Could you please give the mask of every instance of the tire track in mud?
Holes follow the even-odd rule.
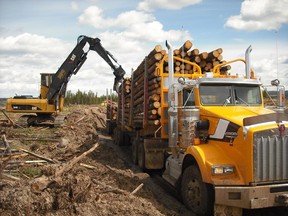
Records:
[[[166,181],[160,177],[160,172],[153,172],[147,173],[142,171],[138,166],[134,164],[131,158],[131,150],[130,146],[122,146],[120,147],[114,144],[112,138],[103,134],[99,134],[99,142],[104,143],[110,147],[114,149],[115,152],[117,152],[118,156],[124,161],[128,168],[132,170],[135,176],[141,180],[144,184],[145,188],[153,193],[154,197],[166,208],[167,212],[170,211],[176,213],[172,215],[193,216],[192,212],[187,209],[175,196],[176,192]]]

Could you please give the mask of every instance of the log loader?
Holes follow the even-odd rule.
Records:
[[[13,98],[9,98],[6,103],[6,112],[23,113],[29,113],[21,117],[17,123],[23,126],[30,125],[48,124],[56,126],[62,123],[64,117],[58,114],[63,110],[66,88],[71,76],[77,74],[77,73],[87,59],[87,55],[90,50],[96,51],[109,65],[113,71],[115,77],[113,89],[117,91],[119,84],[123,78],[125,72],[121,66],[117,62],[113,55],[102,46],[99,38],[93,38],[82,35],[79,35],[76,46],[68,56],[56,73],[41,73],[41,83],[40,96],[36,98],[29,95],[24,95],[16,96]],[[85,53],[84,48],[89,43],[89,49]],[[116,65],[112,64],[112,60],[118,64]]]
[[[185,205],[197,215],[241,215],[245,209],[257,209],[282,206],[287,212],[288,200],[288,116],[282,112],[276,112],[264,107],[263,95],[261,82],[255,77],[254,72],[250,67],[250,58],[251,46],[246,50],[245,59],[237,59],[217,64],[211,71],[202,71],[200,66],[196,63],[173,55],[172,46],[167,42],[168,54],[154,64],[150,64],[155,55],[150,57],[151,52],[131,75],[131,91],[125,91],[126,87],[120,86],[118,101],[118,118],[114,136],[117,145],[131,145],[133,161],[145,170],[163,170],[163,178],[178,190]],[[223,74],[222,69],[237,62],[244,63],[245,72],[241,74],[231,75],[227,73]],[[175,72],[175,65],[177,61],[189,66],[193,68],[192,72],[184,73]],[[165,70],[167,62],[169,71]]]

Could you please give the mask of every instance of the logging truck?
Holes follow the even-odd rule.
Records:
[[[124,79],[118,91],[118,106],[117,125],[114,131],[116,145],[131,145],[133,161],[142,168],[148,170],[156,169],[164,171],[162,177],[179,190],[183,203],[197,215],[224,215],[229,212],[233,215],[241,215],[244,209],[252,209],[272,207],[288,206],[288,116],[284,113],[279,113],[264,107],[262,85],[250,67],[249,55],[252,50],[251,46],[246,50],[245,59],[237,59],[230,61],[222,61],[221,48],[208,53],[200,53],[196,50],[188,51],[193,44],[185,44],[175,52],[167,41],[168,54],[156,46],[132,74],[129,78]],[[236,61],[244,64],[244,76],[232,75],[227,71]]]

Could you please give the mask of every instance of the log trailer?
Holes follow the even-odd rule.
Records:
[[[167,41],[168,55],[155,49],[147,56],[132,74],[127,83],[123,82],[119,89],[117,126],[114,133],[116,145],[131,145],[133,161],[142,168],[148,170],[159,169],[164,171],[162,177],[178,190],[185,205],[197,215],[224,215],[229,212],[233,215],[241,215],[244,209],[254,209],[270,207],[288,206],[288,114],[279,113],[264,107],[262,88],[260,81],[255,78],[254,73],[250,68],[249,55],[251,51],[251,46],[246,50],[245,59],[238,59],[218,64],[208,72],[203,72],[200,66],[194,61],[181,58],[173,53],[171,45]],[[236,62],[244,62],[245,68],[244,76],[224,74],[222,69]],[[175,73],[176,63],[180,61],[193,71],[188,73]],[[156,54],[161,55],[160,61]]]
[[[9,98],[6,103],[6,111],[16,113],[29,113],[23,116],[18,120],[18,124],[23,126],[32,125],[48,124],[56,126],[62,124],[64,117],[58,114],[63,110],[66,88],[71,76],[77,73],[87,59],[87,55],[90,50],[96,51],[109,65],[113,71],[114,76],[115,75],[114,85],[113,89],[117,91],[119,84],[123,78],[125,72],[111,53],[104,49],[100,42],[100,38],[93,38],[82,35],[79,35],[76,46],[68,56],[56,73],[41,73],[41,81],[40,96],[36,98],[29,95],[24,95],[16,96],[13,98]],[[89,49],[85,53],[84,48],[89,43]],[[117,66],[113,64],[111,60],[118,64]]]

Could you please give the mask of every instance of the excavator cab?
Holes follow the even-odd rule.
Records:
[[[41,76],[40,96],[40,99],[44,99],[47,98],[47,93],[49,90],[50,86],[52,82],[53,76],[56,74],[54,73],[42,73],[40,74]]]

